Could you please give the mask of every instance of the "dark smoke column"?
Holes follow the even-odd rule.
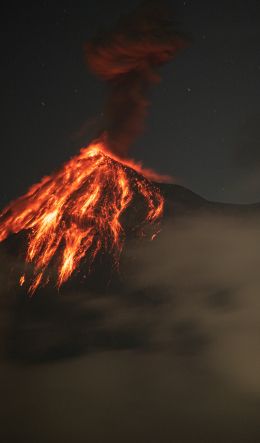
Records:
[[[102,34],[86,44],[85,51],[88,64],[91,70],[102,79],[106,81],[109,87],[107,100],[104,115],[104,124],[99,135],[105,134],[107,145],[111,151],[122,157],[127,155],[130,146],[136,137],[142,130],[148,104],[147,97],[151,85],[161,79],[157,72],[157,67],[171,60],[177,51],[185,45],[183,38],[175,31],[172,23],[169,19],[169,10],[152,2],[147,3],[139,8],[136,12],[121,20],[113,31]]]

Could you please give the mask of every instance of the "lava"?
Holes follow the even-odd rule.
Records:
[[[40,182],[32,186],[27,193],[9,204],[0,214],[0,242],[4,241],[10,234],[16,234],[22,231],[26,231],[28,236],[26,262],[29,266],[28,293],[33,294],[40,285],[45,286],[55,272],[56,286],[59,287],[69,279],[83,259],[87,259],[89,270],[98,253],[105,251],[112,255],[116,267],[118,267],[120,255],[123,247],[125,234],[122,224],[121,216],[132,202],[136,194],[144,199],[147,209],[143,223],[155,224],[160,218],[163,212],[164,200],[159,190],[151,181],[155,177],[151,171],[145,170],[139,165],[129,160],[123,160],[108,152],[103,141],[96,141],[81,150],[79,154],[71,159],[57,172],[49,176],[44,177]],[[20,278],[20,286],[27,284],[27,277],[25,272]]]

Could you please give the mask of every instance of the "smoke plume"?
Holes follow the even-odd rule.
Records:
[[[122,18],[114,30],[103,33],[86,44],[85,51],[87,62],[91,71],[108,84],[108,95],[104,112],[104,122],[100,132],[105,135],[109,148],[118,155],[125,156],[131,144],[143,128],[143,124],[148,104],[147,96],[151,85],[160,79],[157,70],[158,66],[165,64],[173,58],[177,50],[184,46],[184,41],[180,34],[175,31],[173,24],[169,19],[169,10],[160,4],[149,2],[139,7],[137,11],[126,17]]]

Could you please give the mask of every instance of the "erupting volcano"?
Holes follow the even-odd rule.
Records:
[[[147,212],[145,222],[154,223],[161,217],[163,209],[163,198],[158,190],[144,175],[140,175],[141,168],[129,162],[123,163],[106,151],[102,143],[97,142],[81,150],[80,154],[67,162],[61,170],[51,176],[43,178],[41,182],[33,186],[28,193],[9,205],[1,214],[0,241],[4,240],[10,233],[17,233],[23,230],[29,230],[28,248],[25,262],[32,263],[34,268],[33,277],[29,287],[29,292],[33,293],[40,284],[46,284],[50,277],[50,265],[53,261],[54,257],[58,255],[57,284],[59,286],[66,281],[77,267],[84,256],[88,255],[90,265],[99,251],[107,251],[114,256],[115,263],[117,266],[123,243],[124,235],[120,217],[132,200],[135,193],[139,193],[145,200],[147,205]],[[26,277],[22,275],[20,281],[21,285],[25,283]]]
[[[16,234],[24,230],[28,232],[28,246],[25,260],[28,265],[29,278],[25,272],[20,279],[20,285],[28,284],[28,291],[33,294],[40,284],[45,286],[55,273],[58,288],[68,280],[83,259],[87,261],[88,270],[99,252],[108,252],[112,257],[117,268],[124,241],[124,230],[121,217],[137,195],[145,201],[147,210],[142,222],[137,224],[138,230],[148,223],[154,226],[152,238],[156,235],[158,229],[156,225],[162,215],[164,200],[158,188],[151,181],[156,176],[126,158],[129,146],[141,129],[147,106],[146,94],[151,84],[158,80],[157,67],[172,59],[175,53],[183,44],[182,40],[172,28],[167,15],[163,9],[149,5],[120,22],[116,30],[111,33],[103,34],[86,45],[85,53],[90,69],[102,79],[107,81],[110,91],[104,113],[104,121],[95,142],[84,148],[57,172],[42,179],[41,182],[31,187],[27,193],[7,206],[0,215],[0,242],[4,240],[11,234]]]

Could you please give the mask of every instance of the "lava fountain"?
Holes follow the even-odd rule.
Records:
[[[16,234],[23,230],[28,231],[28,244],[26,260],[33,267],[33,276],[29,284],[28,292],[33,294],[38,287],[48,283],[53,268],[57,269],[56,281],[58,287],[68,280],[85,256],[88,255],[88,266],[90,266],[98,253],[106,251],[113,256],[115,265],[118,266],[120,254],[124,243],[124,230],[120,221],[120,217],[133,200],[134,195],[138,193],[145,201],[147,209],[145,218],[143,222],[155,225],[162,215],[164,200],[158,189],[150,180],[152,176],[150,171],[142,170],[140,166],[130,161],[122,161],[107,150],[102,142],[96,142],[81,150],[79,154],[66,163],[58,172],[43,178],[41,182],[31,187],[27,193],[10,204],[3,210],[0,216],[0,241],[4,240],[11,234]],[[20,285],[26,284],[26,276],[22,275],[20,279]]]

